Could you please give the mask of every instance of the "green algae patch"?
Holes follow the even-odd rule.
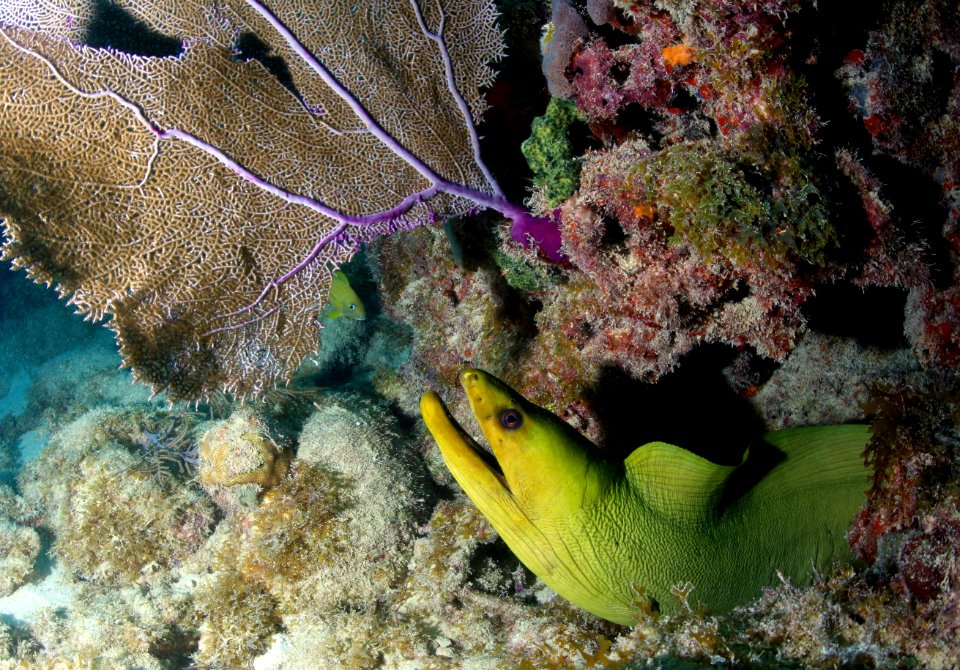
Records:
[[[705,141],[673,145],[634,167],[624,187],[642,194],[640,201],[654,202],[671,232],[670,243],[687,243],[708,259],[723,257],[738,267],[761,265],[780,267],[799,261],[819,266],[826,262],[826,252],[836,241],[836,232],[829,218],[827,206],[809,170],[798,158],[787,153],[771,156],[763,163],[742,159],[733,152],[723,152]]]
[[[570,139],[570,130],[576,122],[586,120],[573,102],[559,98],[551,98],[544,115],[534,119],[531,125],[531,136],[521,144],[521,150],[533,173],[533,181],[536,186],[543,188],[547,202],[551,207],[555,207],[572,195],[579,185],[580,163],[574,156],[574,152]]]

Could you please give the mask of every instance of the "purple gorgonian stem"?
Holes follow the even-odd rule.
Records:
[[[441,8],[439,24],[435,32],[428,28],[417,0],[410,1],[423,35],[436,44],[442,61],[448,90],[458,105],[464,126],[468,133],[475,163],[479,167],[492,191],[488,193],[443,178],[379,124],[373,116],[361,103],[261,0],[247,0],[248,5],[258,12],[280,35],[288,45],[351,109],[370,133],[432,184],[429,188],[406,198],[393,209],[353,217],[348,221],[340,216],[334,216],[342,225],[320,240],[302,260],[284,275],[269,282],[254,302],[236,311],[218,316],[228,318],[252,311],[274,290],[294,277],[318,258],[324,248],[345,233],[347,226],[368,226],[390,220],[398,220],[416,204],[426,202],[437,193],[445,193],[469,199],[478,205],[498,211],[513,222],[511,230],[512,238],[526,248],[539,247],[546,257],[555,262],[563,262],[566,258],[562,251],[558,224],[555,219],[534,216],[524,208],[507,200],[498,184],[481,157],[479,138],[468,105],[456,86],[452,63],[443,34],[445,17]],[[234,168],[241,176],[289,201],[310,206],[317,201],[298,195],[295,200],[252,174],[242,173]],[[279,307],[275,307],[250,320],[214,329],[207,334],[242,327],[266,317]]]

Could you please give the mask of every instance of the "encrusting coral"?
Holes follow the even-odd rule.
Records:
[[[401,580],[406,571],[409,548],[414,538],[414,525],[424,517],[433,501],[429,477],[387,406],[358,394],[330,394],[317,405],[317,409],[304,426],[299,437],[298,462],[306,466],[325,468],[344,481],[349,482],[352,502],[340,515],[348,530],[349,540],[336,561],[318,565],[304,589],[314,606],[329,607],[347,602],[356,607],[372,607]],[[351,582],[351,592],[348,597],[333,586],[344,581]],[[364,566],[371,558],[375,566]]]
[[[34,529],[21,526],[7,519],[0,519],[0,597],[11,594],[17,587],[23,584],[34,568],[36,560],[40,553],[40,538]]]
[[[228,419],[215,422],[207,428],[199,440],[197,456],[198,481],[226,512],[244,504],[252,505],[252,499],[265,490],[277,485],[287,474],[291,458],[291,451],[280,448],[271,437],[263,418],[251,408],[239,408]]]
[[[893,379],[922,384],[924,379],[919,364],[908,348],[892,350],[862,346],[853,339],[826,335],[812,331],[806,334],[801,342],[788,356],[783,363],[759,388],[752,383],[741,390],[768,428],[775,429],[789,426],[834,424],[865,421],[867,417],[864,407],[870,399],[877,384],[889,383]]]
[[[187,589],[154,585],[148,590],[134,586],[106,590],[97,584],[81,583],[73,585],[75,599],[67,612],[50,610],[41,613],[30,627],[33,638],[22,645],[17,654],[21,667],[42,667],[60,664],[65,667],[84,666],[160,670],[170,667],[170,660],[179,657],[184,649],[195,643],[197,622],[191,615],[191,595]]]
[[[878,154],[891,156],[927,177],[929,184],[921,183],[916,187],[929,189],[922,197],[931,204],[939,199],[939,215],[945,214],[947,219],[934,225],[949,247],[939,257],[926,251],[927,263],[910,281],[909,315],[906,332],[918,356],[930,366],[955,366],[960,364],[960,181],[960,81],[956,76],[960,65],[960,30],[955,3],[942,0],[926,0],[915,4],[892,3],[863,42],[847,53],[836,74],[846,87],[850,112],[861,122]],[[896,210],[885,214],[900,237],[914,222],[903,220]],[[876,199],[883,190],[879,183],[863,190]],[[903,252],[903,241],[899,241],[897,252]]]
[[[194,656],[197,664],[223,665],[229,667],[238,667],[248,663],[256,656],[267,650],[270,638],[276,631],[279,623],[275,611],[275,602],[263,586],[226,567],[221,567],[217,574],[211,576],[197,588],[195,600],[199,620],[199,638]]]
[[[863,404],[873,422],[873,437],[864,454],[875,471],[867,505],[861,510],[850,536],[851,545],[859,556],[871,563],[877,562],[881,551],[881,540],[886,535],[900,545],[910,535],[916,540],[924,536],[927,542],[941,542],[941,531],[953,525],[952,521],[940,524],[956,515],[952,509],[960,492],[960,394],[957,374],[940,374],[924,380],[883,380],[875,383],[870,399]],[[960,538],[949,532],[945,535],[951,543],[960,543]],[[954,581],[943,575],[936,584],[949,584]],[[939,591],[935,587],[922,600],[928,600]],[[903,571],[909,582],[909,571]],[[921,573],[929,569],[920,567]]]
[[[413,367],[433,379],[452,384],[464,363],[474,362],[498,371],[508,366],[525,344],[526,335],[533,327],[521,317],[524,305],[515,301],[523,300],[500,275],[498,269],[488,264],[475,269],[468,269],[455,263],[451,256],[446,238],[429,229],[419,229],[404,237],[387,238],[373,249],[372,256],[386,314],[413,328],[413,355],[406,368],[409,373]],[[416,412],[415,398],[405,397],[407,412]]]

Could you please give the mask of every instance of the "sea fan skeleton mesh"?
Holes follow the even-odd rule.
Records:
[[[183,52],[175,57],[145,57],[78,45],[94,14],[90,0],[11,0],[0,5],[0,207],[6,238],[2,254],[36,281],[51,284],[81,312],[95,319],[109,318],[125,361],[137,376],[176,399],[198,399],[220,388],[242,395],[260,395],[291,374],[303,357],[315,349],[320,327],[317,319],[334,269],[351,257],[360,241],[479,206],[490,206],[515,219],[527,214],[505,201],[480,159],[474,124],[485,108],[479,89],[493,80],[489,63],[503,52],[491,0],[372,0],[367,2],[290,0],[197,2],[174,0],[119,0],[118,5],[154,29],[183,41]],[[286,62],[293,85],[283,85],[257,61],[238,58],[234,46],[241,33],[253,33]]]

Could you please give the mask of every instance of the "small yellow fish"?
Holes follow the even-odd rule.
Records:
[[[333,274],[333,280],[330,287],[327,302],[331,307],[327,315],[330,318],[338,318],[342,316],[350,319],[359,320],[365,320],[365,308],[362,302],[350,285],[346,274],[340,270],[336,270]]]

